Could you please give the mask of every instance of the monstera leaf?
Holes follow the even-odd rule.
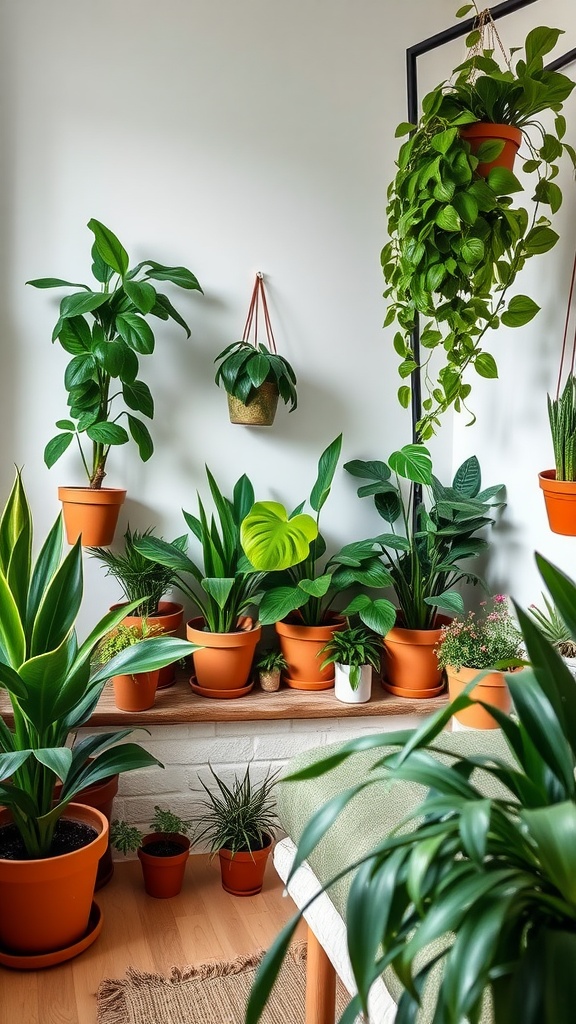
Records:
[[[318,528],[314,519],[309,515],[301,513],[290,519],[284,506],[276,502],[256,502],[241,525],[241,543],[246,555],[255,569],[261,571],[278,571],[286,569],[303,561],[309,553],[310,545],[318,535]]]

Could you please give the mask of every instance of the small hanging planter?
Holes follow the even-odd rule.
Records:
[[[216,384],[222,384],[227,392],[230,419],[232,423],[256,426],[270,426],[274,422],[279,396],[290,406],[290,412],[297,407],[296,377],[292,368],[286,359],[278,354],[271,324],[264,286],[263,273],[257,272],[242,340],[227,347],[216,357],[215,362],[220,362],[215,378]],[[261,303],[266,333],[266,345],[258,342],[258,322]]]
[[[516,155],[522,142],[523,136],[522,131],[513,125],[499,124],[484,122],[477,122],[460,129],[460,135],[462,139],[469,143],[472,154],[479,157],[480,161],[476,169],[476,173],[486,179],[494,168],[504,168],[513,172]]]

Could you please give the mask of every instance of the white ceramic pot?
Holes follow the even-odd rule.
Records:
[[[350,704],[363,703],[368,702],[371,696],[372,676],[372,669],[370,665],[365,665],[360,668],[360,680],[356,690],[353,689],[349,680],[350,666],[335,663],[335,695],[337,699],[344,703]]]

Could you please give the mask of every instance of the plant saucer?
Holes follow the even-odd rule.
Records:
[[[197,694],[204,697],[216,699],[228,699],[239,698],[247,695],[252,689],[254,684],[253,681],[244,687],[231,689],[217,689],[205,687],[197,684],[195,674],[189,677],[189,684],[192,690]]]
[[[385,690],[396,696],[413,699],[427,699],[436,697],[443,693],[446,687],[444,681],[440,686],[424,689],[414,689],[397,686],[389,683],[385,680],[382,680],[382,685]]]
[[[64,962],[80,954],[95,942],[101,932],[103,921],[103,914],[97,903],[92,902],[87,931],[82,938],[68,947],[41,954],[16,954],[10,953],[0,947],[0,966],[21,970],[36,970],[53,966]]]

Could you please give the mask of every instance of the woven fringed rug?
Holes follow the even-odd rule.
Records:
[[[129,967],[124,979],[106,979],[101,982],[98,992],[98,1024],[243,1024],[245,1008],[258,965],[265,954],[261,952],[226,962],[212,962],[197,967],[173,968],[170,977],[142,972]],[[261,1019],[261,1024],[305,1024],[305,1006],[306,943],[302,942],[290,948],[271,997]],[[341,1014],[350,998],[340,985],[337,992],[338,1010]]]

